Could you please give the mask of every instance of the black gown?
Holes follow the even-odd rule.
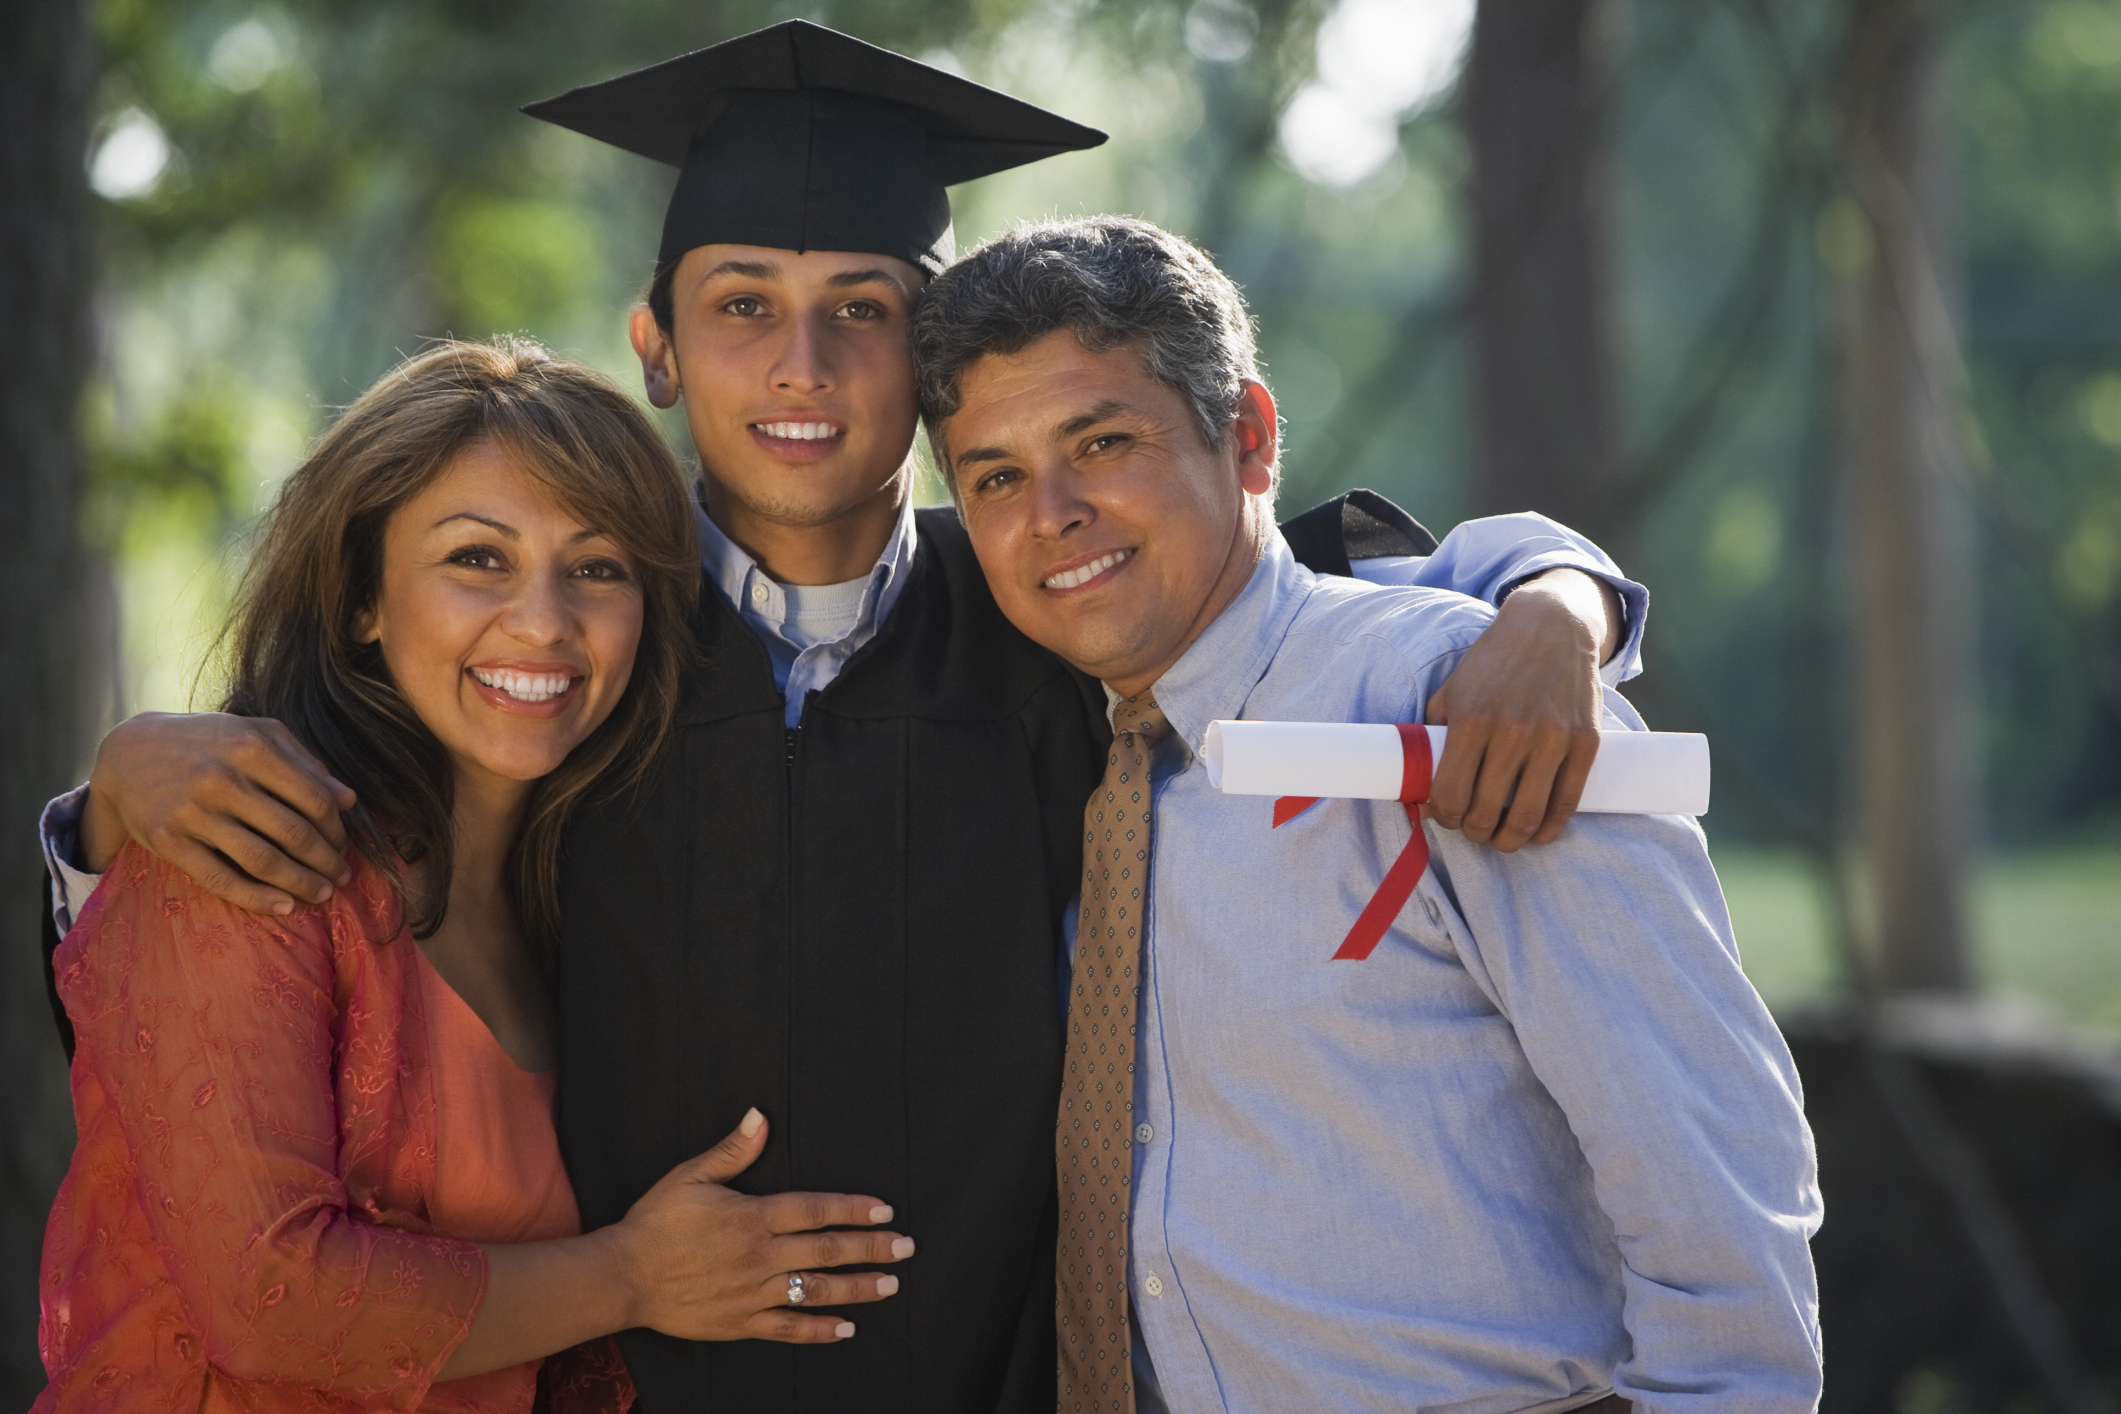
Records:
[[[801,729],[789,731],[764,647],[711,585],[697,614],[701,662],[687,675],[676,730],[644,787],[585,807],[569,829],[562,882],[560,1138],[586,1229],[613,1222],[669,1169],[715,1144],[755,1105],[773,1125],[763,1157],[733,1185],[747,1192],[810,1190],[874,1194],[897,1207],[893,1227],[917,1238],[897,1296],[846,1310],[859,1334],[833,1346],[685,1342],[640,1329],[621,1337],[645,1414],[888,1411],[910,1414],[1049,1414],[1054,1407],[1054,1129],[1062,1054],[1061,917],[1079,874],[1081,813],[1110,741],[1102,688],[1016,632],[997,609],[952,510],[917,512],[918,543],[905,589],[882,629],[804,709]],[[1384,497],[1357,490],[1283,525],[1296,556],[1317,571],[1348,574],[1350,556],[1430,553],[1435,539]],[[58,939],[49,908],[42,912],[47,974]],[[70,1058],[73,1032],[52,989],[53,1008]]]
[[[754,1104],[773,1124],[765,1154],[734,1186],[746,1191],[819,1190],[873,1194],[896,1206],[895,1229],[917,1238],[897,1296],[845,1310],[858,1335],[834,1346],[686,1342],[639,1330],[622,1338],[645,1414],[673,1411],[1051,1411],[1054,1406],[1054,1128],[1062,1053],[1060,921],[1079,874],[1081,813],[1110,741],[1102,689],[1017,633],[998,611],[952,510],[921,511],[910,578],[887,622],[788,728],[764,647],[715,589],[703,593],[698,629],[705,662],[688,680],[675,736],[645,789],[583,812],[570,834],[563,881],[560,1137],[587,1227],[612,1222],[669,1168],[718,1142]],[[1354,492],[1291,523],[1290,541],[1314,568],[1347,573],[1349,554],[1428,553],[1434,540],[1388,501]]]

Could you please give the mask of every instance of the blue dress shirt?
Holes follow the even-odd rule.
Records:
[[[1777,1029],[1744,975],[1700,828],[1683,817],[1576,816],[1559,842],[1506,856],[1429,825],[1432,868],[1370,959],[1335,962],[1332,954],[1411,834],[1405,810],[1390,802],[1326,800],[1274,830],[1269,799],[1219,794],[1194,754],[1214,718],[1418,722],[1423,704],[1493,615],[1457,594],[1362,587],[1302,570],[1277,534],[1247,588],[1153,689],[1173,728],[1157,761],[1136,1094],[1131,1297],[1141,1339],[1142,1408],[1176,1411],[1561,1411],[1614,1390],[1647,1411],[1812,1411],[1821,1391],[1815,1285],[1807,1244],[1822,1211],[1797,1075]],[[1634,716],[1609,689],[1612,729]]]
[[[784,695],[784,723],[791,728],[798,726],[808,694],[830,684],[854,653],[874,638],[904,589],[917,542],[911,499],[904,506],[880,557],[867,576],[857,612],[842,632],[821,637],[802,632],[791,605],[791,594],[802,591],[774,580],[700,509],[695,511],[705,574],[766,647],[778,687]]]

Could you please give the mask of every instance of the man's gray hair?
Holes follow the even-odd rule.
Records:
[[[912,325],[912,346],[921,406],[944,478],[954,486],[941,441],[940,423],[959,410],[963,372],[983,355],[1012,355],[1056,330],[1070,329],[1084,350],[1095,353],[1130,345],[1139,348],[1150,374],[1185,397],[1203,441],[1218,449],[1226,444],[1246,380],[1259,381],[1254,326],[1238,288],[1200,248],[1148,222],[1128,217],[1099,216],[1025,224],[995,239],[936,277],[925,290]]]

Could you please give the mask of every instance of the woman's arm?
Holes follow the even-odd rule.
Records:
[[[667,1174],[620,1222],[581,1237],[485,1248],[490,1270],[486,1299],[469,1335],[442,1369],[447,1380],[535,1359],[611,1332],[641,1326],[691,1340],[765,1339],[801,1343],[827,1343],[852,1337],[856,1326],[843,1318],[803,1313],[786,1305],[788,1273],[805,1272],[805,1305],[836,1308],[879,1300],[898,1291],[898,1278],[876,1272],[820,1274],[818,1268],[901,1261],[915,1250],[913,1240],[890,1231],[816,1231],[825,1227],[869,1227],[891,1220],[892,1209],[873,1197],[808,1192],[749,1197],[724,1186],[757,1159],[765,1144],[767,1123],[755,1108],[718,1146]]]
[[[233,1377],[310,1385],[376,1404],[414,1404],[470,1328],[487,1285],[487,1264],[477,1245],[407,1232],[356,1217],[338,1170],[341,1143],[376,1142],[394,1123],[400,1059],[389,1037],[367,1038],[339,1055],[333,929],[357,926],[344,911],[303,910],[283,920],[258,918],[217,900],[135,845],[114,860],[112,875],[55,957],[59,986],[80,1037],[77,1059],[104,1093],[123,1136],[132,1188],[207,1359]],[[352,1091],[372,1097],[370,1113],[341,1116],[333,1072],[340,1063],[354,1071]]]

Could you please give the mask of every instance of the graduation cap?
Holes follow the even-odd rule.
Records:
[[[730,243],[794,250],[840,250],[896,256],[937,274],[955,255],[946,186],[1104,142],[1107,135],[978,84],[807,21],[790,20],[632,73],[523,107],[525,113],[681,169],[664,224],[659,261],[669,261],[700,245]]]

